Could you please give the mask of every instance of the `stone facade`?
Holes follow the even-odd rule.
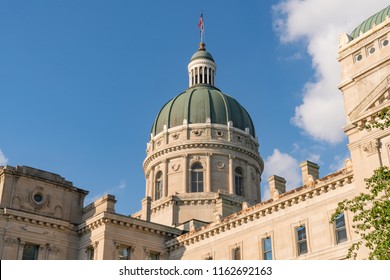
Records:
[[[352,218],[350,212],[340,216],[337,225],[328,222],[339,201],[353,197],[365,189],[364,178],[370,177],[374,169],[384,165],[390,166],[390,130],[365,129],[365,123],[374,121],[379,110],[389,106],[390,72],[390,18],[381,23],[353,39],[346,34],[340,35],[339,60],[342,70],[340,89],[344,98],[346,121],[345,132],[348,136],[351,159],[347,160],[343,169],[320,179],[317,164],[307,161],[301,164],[303,185],[286,193],[285,178],[275,175],[268,178],[271,196],[267,201],[260,201],[260,177],[265,165],[258,151],[259,145],[253,131],[246,127],[237,128],[235,123],[228,121],[224,124],[208,119],[203,123],[191,123],[184,118],[180,124],[170,127],[166,124],[162,130],[152,133],[143,167],[146,180],[146,195],[142,202],[142,209],[131,217],[115,213],[115,197],[109,194],[84,207],[84,199],[89,192],[76,187],[59,175],[25,166],[0,166],[0,255],[2,259],[208,259],[224,260],[231,259],[343,259],[349,246],[360,238],[351,228]],[[203,45],[193,57],[188,68],[190,88],[197,88],[206,85],[214,91],[216,64]],[[363,247],[354,258],[361,259],[367,258],[367,251]]]

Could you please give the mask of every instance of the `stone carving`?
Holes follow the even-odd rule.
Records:
[[[315,181],[313,176],[309,174],[307,177],[305,184],[305,185],[309,187],[313,187],[315,185]]]
[[[30,192],[28,192],[28,196],[27,199],[31,206],[32,206],[37,210],[39,210],[45,207],[49,207],[50,205],[50,196],[46,195],[45,196],[44,189],[41,187],[37,187],[36,189]]]
[[[224,134],[224,132],[222,131],[217,131],[216,134],[218,137],[222,137]]]
[[[17,239],[15,238],[10,237],[6,237],[4,240],[4,247],[11,246],[9,247],[13,247],[16,243],[17,245]]]
[[[273,200],[278,200],[279,198],[280,193],[279,192],[277,189],[271,189],[271,196]]]
[[[218,162],[216,166],[217,166],[218,169],[224,169],[225,165],[225,163],[223,162]]]
[[[58,255],[59,251],[60,251],[59,248],[54,245],[50,245],[49,244],[48,249],[51,254]]]
[[[243,202],[242,205],[242,210],[245,210],[249,208],[250,206],[248,202]]]
[[[347,172],[348,170],[348,172],[353,170],[352,160],[350,159],[346,159],[345,162],[345,168]]]
[[[180,164],[172,164],[171,169],[174,171],[178,171],[180,168]]]
[[[368,154],[369,155],[374,154],[378,152],[377,147],[378,149],[378,145],[377,141],[371,141],[367,143],[364,143],[362,146],[362,150]]]
[[[196,136],[201,136],[203,132],[203,130],[193,130],[192,133]]]
[[[175,133],[171,135],[174,140],[177,140],[180,134],[181,133]]]

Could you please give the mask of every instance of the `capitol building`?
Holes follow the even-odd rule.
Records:
[[[0,255],[3,260],[29,259],[48,260],[114,260],[118,259],[139,260],[288,260],[299,259],[325,260],[344,259],[349,247],[361,237],[352,228],[352,214],[348,212],[339,215],[333,224],[329,222],[339,202],[365,191],[365,181],[379,166],[390,166],[390,130],[365,129],[366,123],[375,120],[376,114],[390,105],[390,5],[358,25],[350,34],[340,34],[338,57],[341,69],[339,88],[343,97],[346,123],[343,130],[347,136],[350,156],[342,170],[319,178],[319,165],[310,161],[301,162],[302,185],[286,192],[286,180],[276,174],[262,181],[268,180],[271,199],[261,201],[260,179],[264,169],[264,163],[251,116],[235,98],[224,93],[216,83],[217,63],[202,41],[188,63],[188,88],[163,104],[151,127],[143,168],[145,179],[145,197],[141,200],[142,209],[130,216],[115,212],[116,198],[108,194],[85,206],[84,201],[89,191],[78,187],[60,175],[26,166],[0,166]],[[354,259],[365,259],[369,254],[364,246],[355,254]]]

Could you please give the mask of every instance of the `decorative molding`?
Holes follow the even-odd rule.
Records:
[[[178,171],[179,170],[181,165],[179,164],[173,164],[172,163],[171,168],[173,171]]]
[[[202,135],[204,131],[199,129],[194,129],[196,130],[192,130],[192,132],[194,135],[198,137]]]
[[[4,242],[4,247],[14,247],[17,243],[18,242],[16,238],[10,237],[5,237]]]
[[[368,154],[369,155],[375,154],[378,153],[378,141],[375,140],[362,144],[362,150]]]
[[[225,163],[223,162],[218,162],[216,165],[217,168],[220,169],[224,169],[225,165]]]
[[[210,224],[205,226],[198,230],[181,235],[175,239],[167,241],[166,245],[170,251],[182,246],[193,244],[205,239],[210,238],[230,228],[234,228],[245,224],[256,219],[261,219],[266,216],[285,208],[292,207],[302,202],[313,198],[342,187],[347,184],[350,184],[353,180],[353,173],[346,170],[342,170],[321,179],[315,181],[315,185],[312,187],[301,187],[280,195],[278,201],[270,200],[254,205],[220,220],[216,216],[216,221]]]
[[[349,115],[349,116],[351,120],[356,119],[361,112],[366,107],[372,102],[374,101],[374,97],[376,97],[380,93],[385,91],[389,89],[390,87],[390,74],[382,81],[365,97],[363,101],[354,108]]]
[[[174,133],[170,136],[175,140],[177,140],[179,138],[180,134],[181,133],[176,132],[178,133]]]

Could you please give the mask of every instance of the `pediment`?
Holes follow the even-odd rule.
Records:
[[[354,108],[349,115],[350,120],[354,123],[354,122],[358,121],[363,118],[370,116],[383,109],[384,107],[389,106],[388,102],[390,101],[390,74],[385,79],[380,82],[366,97],[363,101]]]

